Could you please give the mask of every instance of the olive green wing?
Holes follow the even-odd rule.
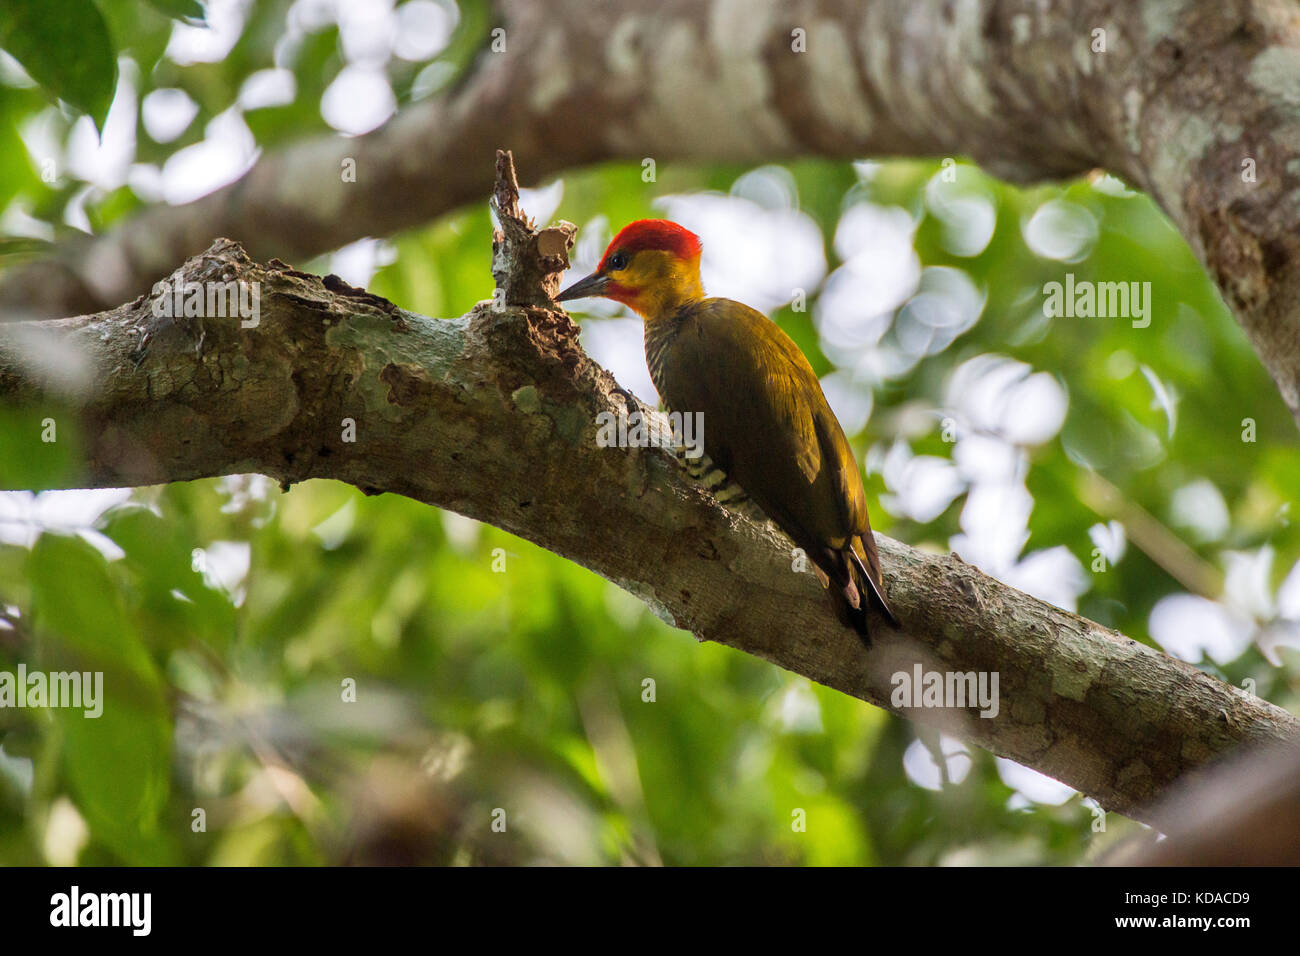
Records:
[[[710,458],[803,547],[824,521],[815,520],[814,486],[825,483],[825,460],[817,425],[820,387],[809,363],[789,337],[767,317],[743,304],[723,299],[707,299],[683,312],[679,329],[662,364],[660,388],[667,406],[677,412],[703,412],[703,445]]]
[[[827,463],[827,477],[831,486],[832,496],[838,508],[838,519],[836,527],[842,537],[847,538],[870,531],[865,491],[856,460],[845,435],[819,388],[819,402],[815,414],[815,427],[823,456]],[[831,543],[842,545],[842,539]]]

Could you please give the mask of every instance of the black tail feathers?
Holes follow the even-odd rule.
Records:
[[[872,646],[868,619],[870,606],[874,606],[891,626],[897,628],[898,621],[889,605],[876,576],[870,573],[867,566],[853,547],[832,554],[838,566],[833,569],[837,572],[834,576],[820,574],[838,618],[842,623],[856,631],[867,648]]]
[[[856,574],[858,588],[868,590],[870,594],[872,603],[878,608],[891,627],[898,628],[899,622],[884,594],[879,571],[877,558],[875,572],[871,573],[855,550],[849,550],[847,554]]]

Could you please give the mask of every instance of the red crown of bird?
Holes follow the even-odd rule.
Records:
[[[605,271],[611,255],[618,251],[628,254],[643,250],[656,250],[669,252],[681,259],[690,259],[700,256],[702,247],[699,236],[676,223],[666,220],[644,219],[632,222],[622,229],[610,243],[602,257],[598,270]]]

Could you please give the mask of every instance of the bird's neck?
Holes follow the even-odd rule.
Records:
[[[703,291],[697,280],[695,287],[691,294],[662,297],[655,302],[656,307],[643,312],[645,353],[652,380],[662,396],[667,401],[662,375],[664,354],[681,329],[683,320],[689,315],[691,307],[704,300]]]
[[[697,275],[693,282],[669,286],[661,286],[648,290],[640,303],[642,307],[640,311],[648,328],[653,325],[675,322],[683,308],[696,304],[704,299],[704,292]]]

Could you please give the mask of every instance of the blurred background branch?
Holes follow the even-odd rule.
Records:
[[[1265,746],[1256,751],[1235,755],[1187,776],[1151,809],[1149,819],[1156,831],[1133,838],[1108,853],[1106,863],[1121,866],[1294,866],[1300,862],[1300,744],[1293,740],[1287,743]],[[1166,839],[1156,840],[1159,832]]]

